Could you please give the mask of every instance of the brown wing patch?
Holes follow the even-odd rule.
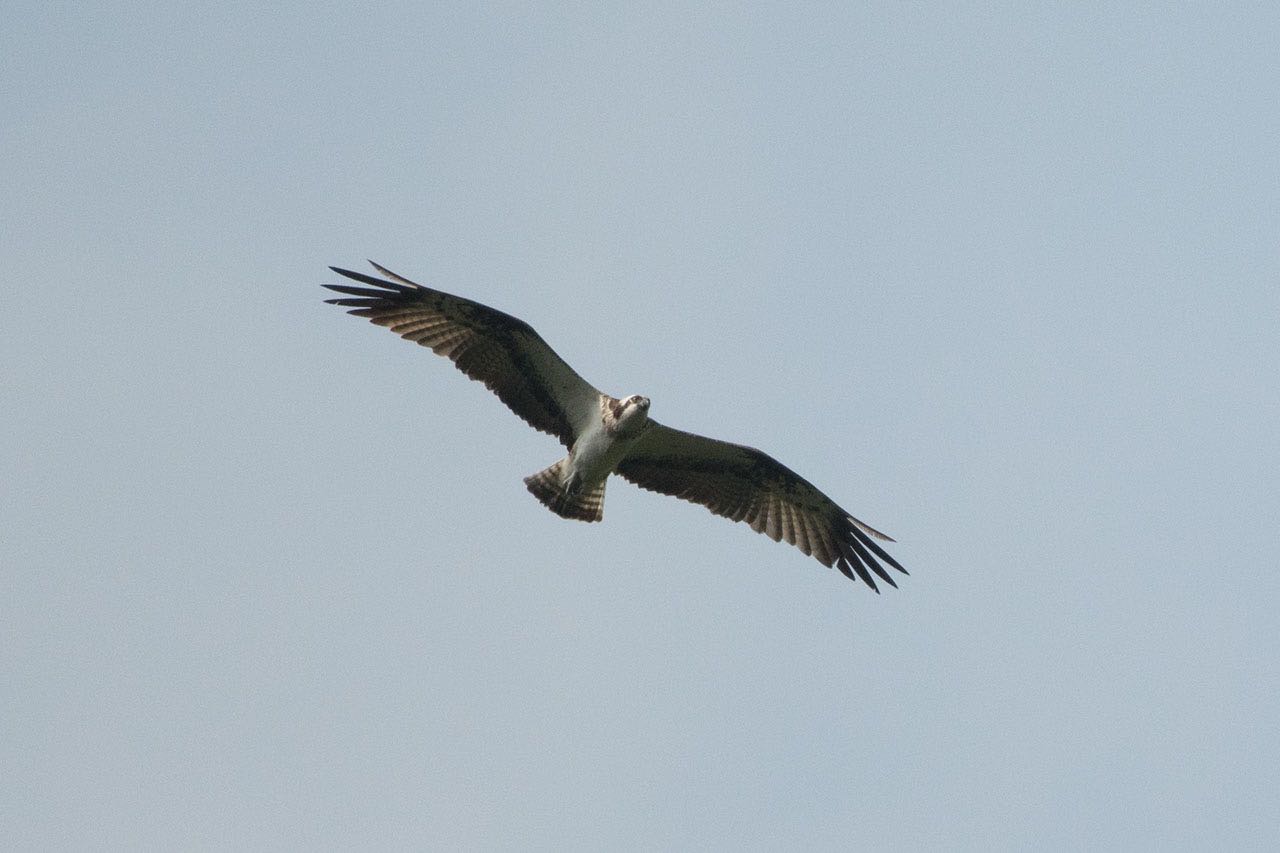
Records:
[[[387,280],[332,266],[333,271],[366,286],[323,285],[344,296],[326,302],[351,309],[348,313],[363,317],[450,360],[466,375],[482,383],[531,426],[555,436],[568,448],[577,436],[576,422],[581,408],[590,411],[600,393],[579,377],[527,323],[497,310],[463,298],[421,286],[374,264]]]
[[[619,474],[640,487],[700,504],[715,514],[745,523],[776,541],[785,541],[829,567],[834,567],[851,579],[857,577],[878,593],[873,574],[892,586],[897,585],[882,563],[906,574],[906,570],[872,540],[871,535],[888,538],[849,515],[816,487],[761,451],[688,433],[653,423],[616,469]]]

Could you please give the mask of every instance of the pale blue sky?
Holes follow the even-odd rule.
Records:
[[[1039,5],[463,5],[59,4],[16,2],[0,32],[0,253],[7,280],[0,322],[0,676],[0,830],[7,846],[97,848],[447,847],[572,849],[1273,848],[1280,840],[1278,445],[1280,338],[1280,14],[1273,5]],[[879,597],[798,553],[686,504],[611,482],[602,526],[568,523],[542,509],[520,482],[561,452],[442,360],[321,303],[328,264],[359,266],[365,258],[528,319],[588,379],[611,393],[646,393],[660,421],[764,448],[891,535],[911,577]]]

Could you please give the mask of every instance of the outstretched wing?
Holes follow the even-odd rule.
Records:
[[[485,384],[513,411],[533,427],[555,436],[568,448],[597,412],[600,392],[580,377],[528,324],[516,318],[473,301],[419,285],[369,261],[387,280],[331,266],[330,270],[367,286],[323,285],[346,296],[325,301],[352,309],[349,313],[366,318],[449,359],[466,375]]]
[[[834,566],[852,580],[855,574],[879,593],[872,572],[895,588],[896,584],[879,560],[906,574],[906,570],[871,539],[893,540],[853,517],[813,485],[771,457],[758,450],[681,431],[652,422],[616,468],[617,473],[640,487],[704,505],[712,512],[735,521],[746,521],[755,531],[764,533],[775,541],[785,540],[828,567]]]

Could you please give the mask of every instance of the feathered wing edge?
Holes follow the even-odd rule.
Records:
[[[567,448],[572,445],[583,421],[595,413],[600,392],[580,377],[526,322],[477,302],[422,286],[372,261],[368,262],[388,280],[332,266],[332,271],[366,286],[327,284],[322,286],[343,295],[326,301],[376,323],[451,360],[459,370],[488,387],[513,411],[533,427],[556,436]]]
[[[669,428],[653,422],[617,467],[619,475],[641,487],[703,505],[714,514],[745,523],[776,541],[787,541],[826,566],[836,568],[848,578],[859,579],[879,594],[873,574],[892,586],[898,586],[882,563],[908,575],[907,571],[873,540],[894,540],[846,512],[821,491],[773,458],[758,450]]]

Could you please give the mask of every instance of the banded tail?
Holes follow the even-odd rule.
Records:
[[[567,460],[562,459],[549,467],[524,479],[527,490],[552,511],[564,518],[589,522],[602,521],[605,485],[603,481],[592,489],[569,489],[564,485],[562,473]]]

